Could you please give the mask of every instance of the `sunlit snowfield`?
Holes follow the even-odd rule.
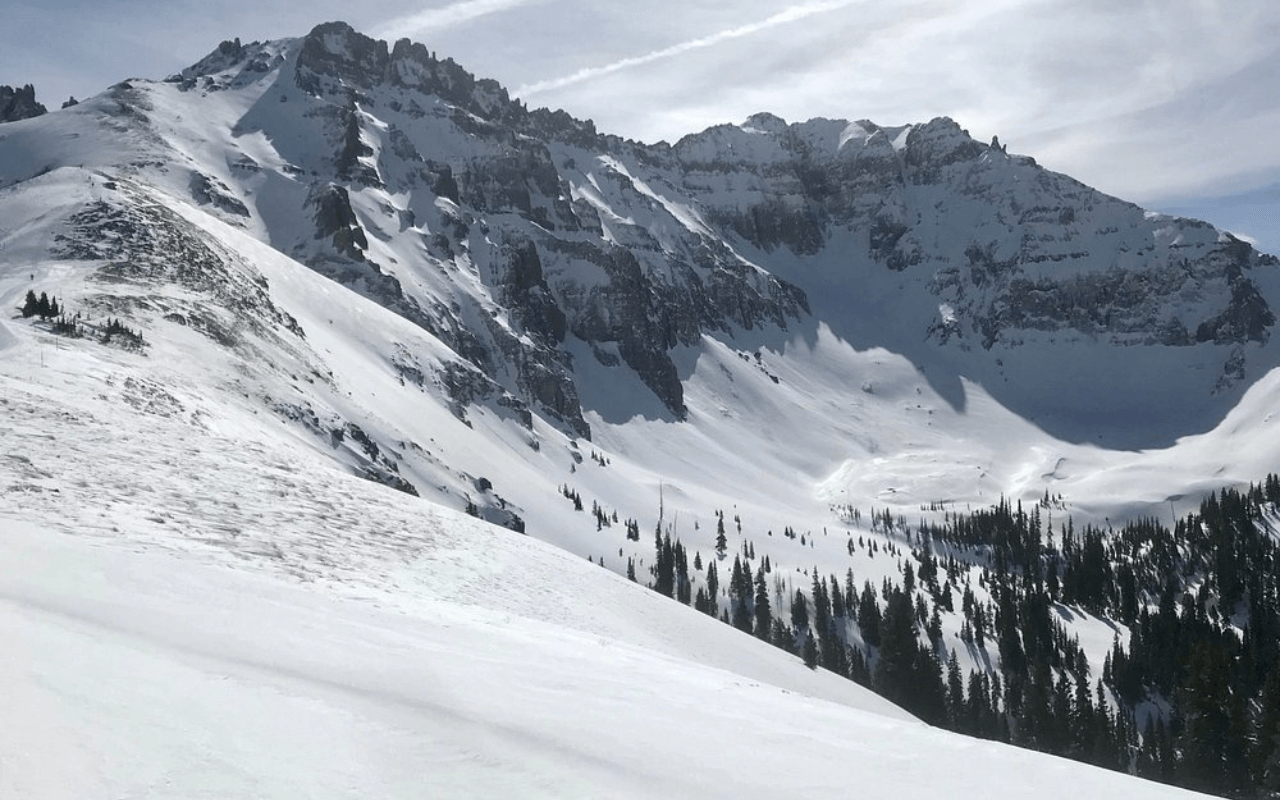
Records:
[[[166,397],[146,375],[167,373],[168,360],[88,347],[68,348],[7,321],[3,390],[3,491],[0,495],[0,624],[9,646],[0,657],[0,679],[10,703],[1,743],[0,795],[37,798],[71,797],[772,797],[791,791],[925,797],[1170,797],[1178,791],[1074,763],[927,728],[858,686],[820,670],[555,547],[346,474],[301,439],[276,432],[252,408],[197,395]],[[1104,626],[1091,637],[1083,619],[1084,644],[1106,649],[1112,632]],[[834,561],[836,548],[819,539],[804,557]]]

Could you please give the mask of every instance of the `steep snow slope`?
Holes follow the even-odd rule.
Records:
[[[7,349],[3,395],[5,487],[0,497],[0,623],[13,647],[0,662],[0,678],[15,701],[0,749],[9,754],[1,784],[6,792],[39,799],[104,793],[176,798],[250,793],[262,797],[466,794],[473,797],[671,796],[769,796],[798,785],[822,792],[854,785],[865,790],[1018,796],[1045,782],[1111,795],[1174,796],[1174,791],[1061,761],[929,730],[862,689],[679,606],[569,554],[335,470],[304,440],[271,436],[253,404],[212,403],[210,394],[173,396],[142,374],[162,359],[90,346],[61,349],[45,337],[47,348]],[[918,770],[921,757],[939,769]]]

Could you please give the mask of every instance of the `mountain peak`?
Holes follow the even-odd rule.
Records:
[[[526,112],[521,104],[512,101],[507,90],[496,81],[476,77],[449,58],[437,59],[424,45],[402,38],[390,49],[387,43],[358,32],[345,22],[328,22],[317,26],[303,39],[297,58],[296,84],[307,93],[345,103],[353,96],[366,103],[377,88],[414,90],[421,96],[434,96],[483,120],[517,126],[524,120]]]
[[[788,124],[785,120],[774,114],[767,112],[758,112],[748,117],[740,126],[745,129],[777,134],[787,131]]]
[[[384,79],[389,56],[387,42],[370,37],[358,32],[345,22],[336,21],[319,24],[304,38],[298,55],[299,77],[300,82],[305,71],[340,79],[358,87],[366,88]]]

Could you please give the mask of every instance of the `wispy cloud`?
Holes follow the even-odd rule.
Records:
[[[600,66],[584,68],[565,76],[536,82],[519,87],[515,92],[516,96],[525,97],[559,89],[621,71],[648,64],[696,50],[711,47],[726,41],[753,35],[772,28],[843,8],[853,5],[856,0],[830,0],[826,2],[808,3],[789,7],[763,20],[727,29],[702,37],[682,42],[642,55],[626,58]]]
[[[419,36],[423,34],[449,28],[487,16],[530,4],[539,0],[462,0],[445,6],[427,9],[391,20],[377,27],[371,34],[377,38],[390,39]]]

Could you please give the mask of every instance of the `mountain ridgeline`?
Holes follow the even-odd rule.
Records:
[[[590,437],[573,360],[585,357],[631,369],[659,402],[638,404],[631,412],[680,420],[688,413],[675,352],[709,335],[725,339],[750,330],[778,340],[825,326],[859,349],[882,347],[909,357],[956,409],[966,404],[961,378],[981,383],[1005,405],[1060,438],[1130,447],[1161,445],[1214,425],[1252,381],[1278,362],[1270,343],[1279,291],[1274,259],[1203,223],[1151,214],[971,137],[950,119],[897,127],[822,119],[792,125],[765,113],[666,144],[647,145],[607,135],[561,111],[529,110],[499,85],[404,39],[390,46],[339,23],[325,23],[301,39],[262,43],[228,41],[167,84],[205,98],[229,91],[256,97],[247,115],[229,121],[233,138],[223,164],[196,163],[147,116],[149,88],[122,82],[107,93],[116,107],[101,109],[185,175],[188,197],[323,274],[373,299],[440,338],[475,369],[454,369],[448,379],[460,406],[481,401],[545,417],[577,436]],[[1126,379],[1082,386],[1082,375],[1099,362]]]
[[[767,114],[686,137],[674,145],[625,142],[561,111],[529,110],[500,86],[403,39],[392,46],[330,22],[294,42],[243,45],[234,40],[171,80],[184,92],[260,92],[252,112],[236,122],[236,137],[266,136],[281,164],[262,164],[248,153],[230,153],[219,175],[192,174],[193,197],[234,222],[262,224],[271,244],[438,335],[475,368],[451,379],[459,404],[489,401],[542,415],[578,436],[589,437],[573,359],[586,357],[631,368],[660,404],[637,403],[636,412],[682,420],[687,410],[674,353],[707,335],[730,339],[741,331],[773,332],[774,339],[824,325],[857,348],[883,347],[910,357],[955,408],[966,402],[960,378],[980,382],[1006,405],[1061,438],[1130,447],[1158,445],[1214,425],[1250,383],[1277,362],[1270,343],[1277,297],[1276,260],[1201,222],[1152,215],[970,136],[949,118],[902,127],[819,119],[792,125]],[[264,170],[287,173],[292,192],[252,193]],[[309,233],[284,229],[267,199],[311,220]],[[1099,362],[1126,379],[1082,385]]]

